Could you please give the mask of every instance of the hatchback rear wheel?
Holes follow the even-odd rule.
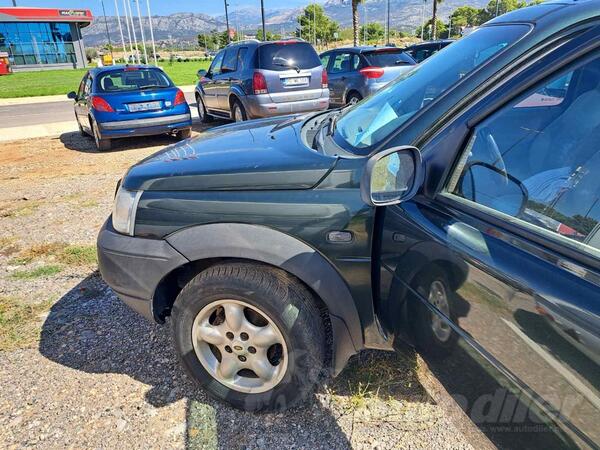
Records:
[[[96,122],[91,121],[91,125],[92,129],[93,137],[98,151],[107,151],[111,149],[112,143],[110,139],[102,138],[99,132]]]
[[[314,297],[297,279],[282,270],[268,266],[237,262],[214,266],[200,273],[185,286],[175,301],[172,315],[175,346],[187,372],[212,395],[244,410],[284,410],[304,400],[312,391],[321,377],[324,365],[326,340],[324,328]]]

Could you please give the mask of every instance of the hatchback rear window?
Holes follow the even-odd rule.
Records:
[[[383,51],[368,52],[364,54],[368,61],[370,65],[374,66],[385,67],[407,65],[414,65],[415,61],[407,54],[400,50],[394,51],[387,50]]]
[[[144,69],[130,68],[110,71],[99,75],[97,82],[97,87],[100,92],[119,92],[143,89],[164,88],[172,87],[173,85],[171,81],[164,72],[157,69],[143,68]]]
[[[258,51],[259,63],[259,68],[268,70],[281,71],[292,69],[310,69],[321,65],[321,62],[315,50],[310,44],[302,42],[283,43],[275,42],[260,46]]]

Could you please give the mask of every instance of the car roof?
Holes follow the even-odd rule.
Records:
[[[400,47],[388,46],[359,46],[353,47],[347,46],[345,47],[341,47],[329,50],[322,53],[326,53],[334,51],[344,51],[358,53],[363,53],[381,50],[387,50],[391,51],[395,50],[402,51],[404,50]]]
[[[156,66],[141,64],[119,64],[121,65],[116,65],[100,67],[93,68],[88,71],[92,74],[97,75],[105,72],[109,72],[113,71],[122,70],[126,68],[141,69],[151,69],[162,70]]]

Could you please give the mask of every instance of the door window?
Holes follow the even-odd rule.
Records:
[[[221,73],[221,67],[223,60],[225,52],[226,51],[220,51],[215,57],[209,69],[208,74],[210,76],[212,76],[217,75]]]
[[[348,72],[352,70],[352,61],[353,61],[352,57],[355,56],[348,53],[337,53],[330,70],[331,73],[337,73]]]
[[[84,97],[86,97],[90,95],[91,91],[92,81],[93,81],[91,76],[88,75],[88,77],[85,83],[84,88]]]
[[[221,71],[222,73],[229,72],[235,72],[237,69],[238,52],[239,48],[231,48],[226,51],[223,59]]]
[[[248,49],[247,47],[241,47],[239,50],[237,57],[237,70],[241,72],[245,69],[245,62],[246,56]]]
[[[86,82],[89,77],[89,76],[87,73],[82,80],[80,84],[78,89],[77,98],[79,99],[83,97],[84,90]]]
[[[321,56],[320,57],[321,63],[324,69],[327,69],[328,67],[329,61],[331,57],[331,54],[326,54]]]
[[[600,107],[600,58],[596,57],[572,70],[553,77],[506,106],[475,128],[448,187],[450,193],[467,201],[516,218],[520,223],[553,238],[558,238],[575,246],[584,251],[600,256]]]

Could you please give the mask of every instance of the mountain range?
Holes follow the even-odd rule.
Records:
[[[163,16],[152,16],[152,22],[156,41],[164,41],[169,43],[182,42],[195,42],[199,33],[225,30],[225,15],[215,16],[200,13],[182,12]],[[422,13],[427,19],[431,14],[431,2],[423,3],[423,0],[390,0],[390,22],[393,29],[408,31],[415,29],[422,23]],[[121,40],[116,16],[107,16],[105,21],[103,16],[97,16],[91,25],[82,30],[84,41],[87,46],[97,46],[107,43],[106,28],[108,24],[111,41],[116,44]],[[297,28],[297,17],[302,13],[302,8],[283,9],[265,9],[265,20],[267,29],[271,31],[289,33]],[[260,8],[237,8],[232,10],[230,6],[229,23],[231,28],[242,30],[248,34],[257,32],[261,25],[261,15]],[[351,0],[327,0],[323,5],[326,15],[339,23],[342,28],[352,26]],[[358,7],[361,24],[365,22],[385,22],[387,0],[370,0]],[[488,4],[486,0],[446,0],[438,6],[440,17],[445,18],[457,7],[467,5],[482,7]],[[146,39],[149,39],[149,30],[147,17],[142,17]],[[134,24],[139,41],[140,32],[138,19],[134,16]],[[128,36],[123,17],[121,21],[126,41]]]

